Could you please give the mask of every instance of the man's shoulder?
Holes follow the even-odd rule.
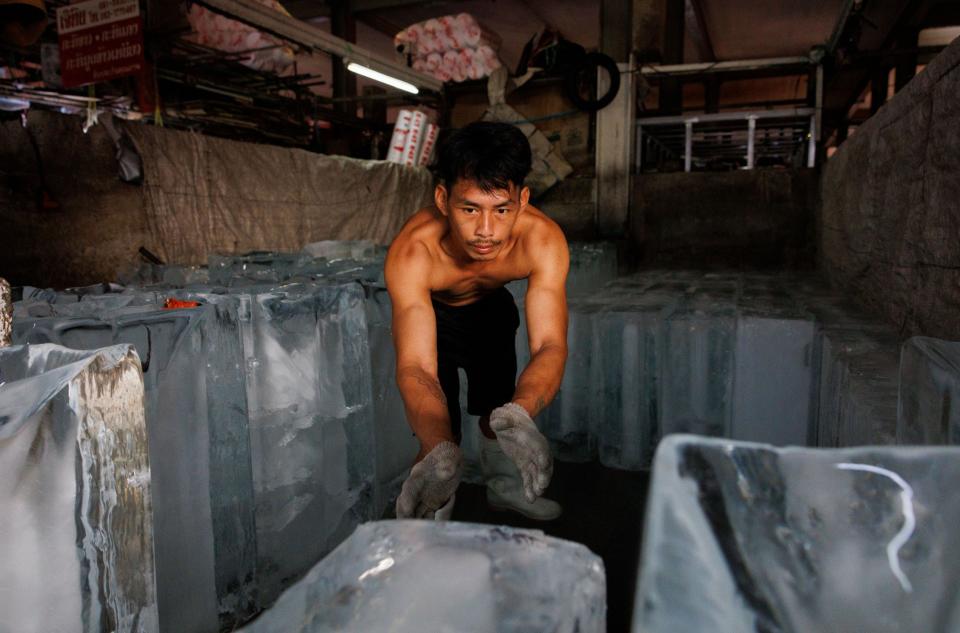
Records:
[[[523,251],[531,271],[530,279],[547,279],[557,277],[561,286],[569,268],[569,253],[568,246],[564,233],[558,224],[537,208],[528,208],[526,225],[521,239]]]
[[[441,235],[443,226],[438,213],[435,208],[425,207],[410,216],[391,244],[389,249],[390,253],[407,255],[428,249],[429,245],[434,242],[438,242]]]
[[[388,250],[386,261],[386,269],[388,285],[391,277],[396,277],[392,272],[401,271],[412,274],[424,265],[429,265],[434,250],[433,245],[438,244],[442,231],[442,226],[435,208],[425,207],[411,216],[394,239]]]
[[[526,220],[523,233],[524,241],[537,247],[552,246],[566,249],[567,245],[565,236],[559,225],[552,219],[539,209],[531,205],[526,208]]]

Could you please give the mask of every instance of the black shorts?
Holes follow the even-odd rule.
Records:
[[[514,393],[517,369],[515,338],[519,323],[519,314],[512,295],[506,288],[500,288],[476,303],[455,307],[432,301],[437,323],[438,378],[447,401],[452,431],[459,444],[461,436],[461,413],[459,403],[459,367],[465,370],[468,387],[467,410],[470,415],[486,416],[494,409],[510,401]]]

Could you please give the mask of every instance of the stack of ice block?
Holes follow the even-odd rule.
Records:
[[[157,585],[160,625],[164,631],[205,632],[218,627],[218,617],[223,617],[226,625],[253,614],[258,608],[252,583],[256,564],[253,525],[249,441],[246,435],[246,395],[237,383],[240,341],[235,323],[224,322],[213,306],[180,310],[162,310],[152,303],[153,293],[117,295],[145,305],[98,309],[97,316],[64,316],[15,320],[14,339],[21,344],[51,342],[75,349],[93,349],[118,343],[134,345],[141,359],[146,396],[146,425],[151,464]],[[83,306],[100,305],[107,300],[82,302],[57,310],[62,316]]]
[[[545,536],[539,531],[432,521],[388,521],[364,525],[282,596],[272,608],[242,630],[247,633],[314,633],[338,631],[392,631],[398,633],[420,633],[426,631],[469,631],[479,633],[524,633],[532,631],[599,633],[605,631],[606,592],[603,562],[581,545]]]
[[[259,604],[268,606],[280,592],[347,536],[354,527],[380,513],[376,505],[375,416],[372,397],[371,370],[364,291],[358,284],[312,282],[275,285],[230,285],[229,295],[221,289],[195,287],[173,293],[176,297],[214,305],[236,323],[241,346],[228,378],[240,381],[246,416],[240,427],[248,434],[252,484],[252,506],[256,528],[256,585]]]
[[[0,591],[0,630],[22,633],[47,633],[53,631],[114,631],[126,633],[154,633],[158,631],[151,507],[150,470],[144,414],[144,387],[136,354],[126,345],[81,352],[52,345],[37,345],[0,348]]]
[[[901,444],[960,444],[960,343],[925,337],[913,337],[903,345],[900,360],[897,442]]]
[[[267,605],[286,587],[347,536],[356,525],[371,518],[374,510],[375,454],[375,426],[363,290],[356,284],[327,285],[297,284],[271,289],[237,291],[241,304],[241,328],[244,339],[245,366],[256,513],[258,557],[258,583],[262,601]]]
[[[591,317],[591,355],[589,380],[592,386],[587,402],[592,415],[590,425],[600,462],[607,466],[624,469],[637,470],[648,466],[661,431],[661,383],[667,357],[665,325],[684,298],[675,283],[637,276],[611,283],[604,294],[597,293],[592,312],[585,312],[584,316]]]
[[[657,441],[669,433],[693,433],[786,444],[807,444],[816,434],[816,330],[814,320],[793,293],[793,281],[790,277],[759,274],[652,270],[615,279],[599,289],[573,297],[569,302],[568,365],[560,391],[539,422],[559,458],[582,461],[597,457],[606,466],[629,470],[648,469]]]
[[[17,334],[23,341],[55,340],[74,347],[93,346],[105,340],[126,340],[143,350],[148,391],[147,422],[155,461],[154,478],[161,621],[164,630],[202,631],[218,625],[230,628],[259,610],[341,541],[358,524],[375,516],[374,418],[364,294],[357,283],[321,283],[231,286],[229,290],[199,286],[181,290],[166,288],[135,290],[56,308],[57,317],[17,320]],[[163,310],[159,307],[167,297],[201,302],[198,308]],[[63,316],[72,311],[98,316],[82,318]],[[108,304],[128,304],[123,308],[107,309]]]
[[[960,448],[778,449],[768,445],[675,435],[662,441],[656,456],[645,521],[642,564],[634,608],[634,632],[671,633],[678,631],[722,631],[732,633],[763,631],[860,631],[883,632],[960,630],[960,601],[957,597],[960,505],[946,494],[960,478]]]
[[[732,430],[734,355],[736,349],[738,285],[738,279],[706,276],[689,286],[681,300],[665,322],[665,354],[661,371],[660,434],[693,433],[716,436],[729,436]]]

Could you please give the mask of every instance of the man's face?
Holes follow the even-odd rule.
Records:
[[[435,191],[435,200],[438,208],[447,217],[453,246],[475,261],[489,261],[495,259],[509,239],[518,217],[529,201],[529,191],[528,187],[518,188],[512,182],[508,190],[485,192],[474,181],[459,179],[448,189],[443,185],[438,185]]]

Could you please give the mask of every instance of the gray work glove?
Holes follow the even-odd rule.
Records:
[[[446,504],[459,485],[463,467],[463,456],[458,446],[451,442],[442,442],[432,449],[423,460],[413,466],[403,485],[396,503],[396,515],[398,519],[407,518],[432,518],[434,513]]]
[[[495,432],[500,448],[516,465],[521,475],[525,496],[528,502],[532,503],[546,490],[552,476],[553,468],[553,459],[547,439],[540,433],[530,416],[522,406],[511,402],[494,410],[490,416],[490,427]]]

